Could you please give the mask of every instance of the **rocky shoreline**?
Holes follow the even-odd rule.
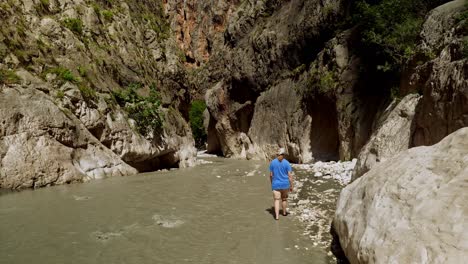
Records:
[[[468,166],[468,128],[462,128],[451,134],[435,145],[416,147],[400,153],[376,166],[342,190],[338,201],[333,219],[333,227],[346,257],[352,263],[462,263],[468,256],[468,208],[466,204],[468,197]]]
[[[304,231],[302,235],[310,239],[314,247],[321,248],[326,251],[328,256],[332,258],[332,253],[330,250],[330,246],[332,239],[330,232],[330,226],[335,210],[336,202],[342,189],[350,182],[353,171],[356,165],[357,160],[343,162],[323,162],[319,161],[312,164],[293,164],[295,175],[295,189],[290,198],[290,212],[302,223]]]

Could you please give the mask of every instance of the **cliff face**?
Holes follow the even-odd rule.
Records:
[[[213,54],[207,64],[199,68],[197,72],[202,80],[201,91],[207,90],[206,99],[210,115],[208,125],[208,151],[236,157],[268,159],[280,147],[286,148],[289,154],[288,158],[295,162],[309,162],[315,160],[326,160],[349,159],[356,156],[371,134],[375,114],[386,98],[363,87],[360,72],[362,65],[359,58],[353,52],[357,37],[354,28],[335,35],[335,24],[344,19],[348,10],[349,1],[258,1],[254,2],[244,1],[231,16],[224,34],[224,46],[213,46]]]
[[[178,46],[170,35],[170,26],[161,3],[140,1],[35,1],[25,0],[3,2],[0,6],[0,16],[3,22],[0,32],[0,73],[1,80],[0,103],[0,187],[5,188],[37,187],[116,175],[125,175],[167,167],[181,167],[193,165],[196,151],[187,118],[190,98]]]
[[[61,111],[74,116],[69,121],[97,140],[99,146],[118,156],[117,164],[127,164],[139,171],[148,171],[164,167],[189,166],[194,162],[195,150],[188,121],[190,100],[205,99],[207,105],[206,122],[208,151],[229,157],[269,159],[279,147],[286,148],[292,162],[310,162],[316,160],[347,160],[359,156],[366,172],[374,163],[410,146],[433,144],[454,130],[467,125],[466,86],[465,26],[455,15],[464,8],[459,0],[434,10],[424,24],[418,49],[426,58],[409,65],[399,89],[403,95],[416,92],[422,95],[414,111],[407,107],[398,124],[405,128],[405,135],[400,137],[395,129],[381,129],[390,126],[386,118],[399,116],[390,112],[401,98],[395,98],[381,88],[389,85],[370,80],[369,67],[358,52],[361,37],[359,28],[338,26],[350,16],[352,2],[344,0],[310,1],[301,0],[281,1],[275,0],[253,1],[228,0],[215,2],[197,1],[135,1],[10,0],[0,5],[0,16],[6,25],[0,29],[0,73],[3,99],[24,90],[29,94],[39,93]],[[10,144],[6,139],[15,135],[9,124],[13,111],[5,103],[0,109],[9,115],[2,115],[0,157],[6,157]],[[1,175],[10,182],[18,175],[7,172],[12,164],[2,160]],[[396,144],[377,144],[381,140],[395,140]],[[378,146],[394,146],[387,153]],[[31,127],[23,131],[34,134],[37,127]],[[66,145],[72,153],[77,146]],[[85,172],[80,178],[92,177]],[[60,128],[68,134],[69,127]],[[60,141],[52,135],[51,140]]]
[[[431,11],[427,17],[420,35],[422,40],[418,47],[419,52],[423,54],[430,54],[428,61],[409,69],[409,78],[403,80],[400,89],[406,89],[411,92],[417,92],[422,95],[417,101],[414,96],[410,99],[411,94],[404,98],[394,110],[384,112],[376,122],[377,127],[367,145],[361,150],[353,179],[362,175],[376,164],[389,158],[410,147],[435,144],[447,135],[460,128],[468,126],[467,116],[468,112],[468,60],[466,54],[467,48],[464,39],[468,33],[466,26],[466,20],[457,19],[463,11],[467,9],[464,1],[452,1]]]
[[[354,182],[349,185],[341,192],[333,222],[333,228],[345,256],[352,263],[457,263],[466,258],[468,234],[466,230],[468,211],[465,204],[468,172],[465,165],[468,160],[467,98],[468,94],[467,69],[468,65],[466,39],[468,32],[466,16],[467,9],[466,1],[453,1],[438,7],[430,12],[426,18],[421,35],[422,40],[418,49],[430,59],[425,62],[420,62],[413,68],[409,68],[408,80],[403,80],[401,88],[420,92],[422,96],[411,94],[404,97],[396,106],[391,106],[376,118],[377,128],[361,152],[353,177]],[[419,146],[407,150],[411,146]]]
[[[317,55],[326,45],[327,41],[333,37],[333,24],[345,15],[347,1],[332,1],[324,3],[320,1],[259,1],[252,3],[247,1],[238,7],[238,11],[233,15],[224,34],[225,45],[217,49],[206,67],[209,79],[214,85],[206,87],[206,99],[210,117],[208,128],[208,152],[222,152],[225,156],[268,159],[280,146],[288,149],[290,159],[297,162],[308,162],[314,158],[335,159],[349,154],[348,146],[343,146],[344,151],[340,151],[339,126],[335,103],[335,91],[329,96],[324,93],[309,97],[307,89],[314,74],[320,67],[325,68],[329,62],[328,51],[334,56],[334,45],[344,41],[344,45],[337,48],[344,78],[349,78],[349,72],[353,70],[348,61],[347,39],[335,39],[327,45],[326,51]],[[316,133],[320,130],[329,133]],[[311,66],[314,61],[318,66]]]
[[[433,10],[428,17],[421,32],[422,42],[420,46],[422,50],[434,56],[432,60],[416,68],[409,83],[412,88],[421,89],[424,96],[418,107],[415,119],[415,129],[413,137],[412,146],[429,145],[436,143],[449,134],[462,127],[468,126],[468,74],[467,43],[466,36],[468,35],[467,20],[460,20],[460,13],[467,8],[465,1],[452,1]]]
[[[223,40],[216,33],[208,60],[192,71],[191,80],[201,94],[205,94],[209,115],[207,124],[208,138],[208,151],[234,157],[268,159],[280,147],[287,148],[290,160],[297,162],[309,162],[315,160],[351,159],[360,155],[365,158],[373,148],[363,148],[380,128],[380,140],[389,140],[390,150],[380,158],[377,154],[376,160],[385,159],[411,146],[433,144],[458,128],[467,126],[466,92],[467,84],[465,45],[466,27],[457,17],[464,8],[462,1],[455,1],[434,10],[427,16],[421,34],[421,41],[416,46],[416,55],[403,71],[399,86],[388,90],[387,80],[371,76],[375,71],[366,68],[372,67],[356,52],[361,44],[360,30],[355,27],[337,30],[336,25],[350,15],[350,1],[296,1],[248,1],[226,4],[225,9],[229,15],[225,17]],[[397,130],[381,131],[382,126],[391,126],[390,111],[406,94],[419,93],[423,99],[414,102],[407,110],[408,116],[403,115],[404,123],[397,123],[406,129],[402,136]]]

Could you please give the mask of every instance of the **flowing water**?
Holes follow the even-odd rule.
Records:
[[[268,175],[268,163],[259,161],[247,161],[217,158],[205,158],[210,162],[191,168],[142,174],[129,177],[112,178],[85,183],[8,193],[0,195],[0,263],[136,263],[296,263],[328,263],[333,260],[322,247],[315,247],[310,237],[304,236],[304,226],[293,214],[275,221],[271,212],[272,199]]]

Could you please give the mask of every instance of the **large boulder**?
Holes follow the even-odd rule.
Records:
[[[247,133],[250,126],[250,121],[253,111],[253,104],[250,100],[242,103],[237,102],[231,99],[229,93],[230,87],[229,83],[222,81],[206,92],[205,100],[209,111],[208,138],[208,152],[218,152],[218,147],[226,157],[241,158],[247,158],[247,154],[252,145],[251,140],[248,138]]]
[[[60,108],[43,92],[27,88],[9,88],[5,86],[0,90],[0,188],[16,189],[86,181],[90,179],[101,178],[109,176],[119,176],[135,174],[137,170],[127,164],[118,156],[98,141],[68,109]]]
[[[334,227],[345,255],[351,263],[463,263],[468,257],[468,207],[466,203],[468,196],[468,142],[468,128],[462,128],[451,134],[435,145],[429,147],[423,146],[410,149],[377,165],[364,175],[342,190],[333,222]]]
[[[312,118],[307,112],[303,111],[298,103],[301,99],[299,95],[291,88],[295,85],[291,79],[286,79],[260,95],[256,102],[255,109],[248,135],[253,140],[253,151],[256,157],[267,160],[272,158],[280,148],[284,147],[288,155],[288,160],[295,162],[307,163],[313,160],[311,149],[311,132]]]
[[[415,94],[409,94],[400,101],[394,100],[382,114],[380,121],[377,125],[377,129],[373,133],[370,139],[362,149],[358,157],[358,161],[353,176],[353,180],[359,177],[368,171],[374,166],[380,162],[382,162],[404,150],[408,149],[409,147],[412,134],[412,124],[415,113],[415,109],[422,96]]]

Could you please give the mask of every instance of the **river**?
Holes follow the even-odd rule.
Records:
[[[272,199],[268,176],[268,164],[264,161],[251,161],[217,158],[203,158],[204,164],[189,168],[140,174],[135,176],[111,178],[83,183],[0,194],[0,263],[81,263],[269,263],[332,263],[333,259],[324,246],[328,243],[326,235],[317,237],[313,232],[328,228],[327,220],[319,227],[299,221],[300,213],[292,208],[293,214],[275,221],[271,213]],[[327,211],[325,217],[331,215],[339,188],[337,187],[332,198],[320,203],[319,207]],[[311,190],[328,190],[323,180],[320,185],[303,187],[300,192],[312,197]],[[302,197],[296,193],[291,200],[293,208]],[[298,171],[298,177],[306,177],[306,172]]]

